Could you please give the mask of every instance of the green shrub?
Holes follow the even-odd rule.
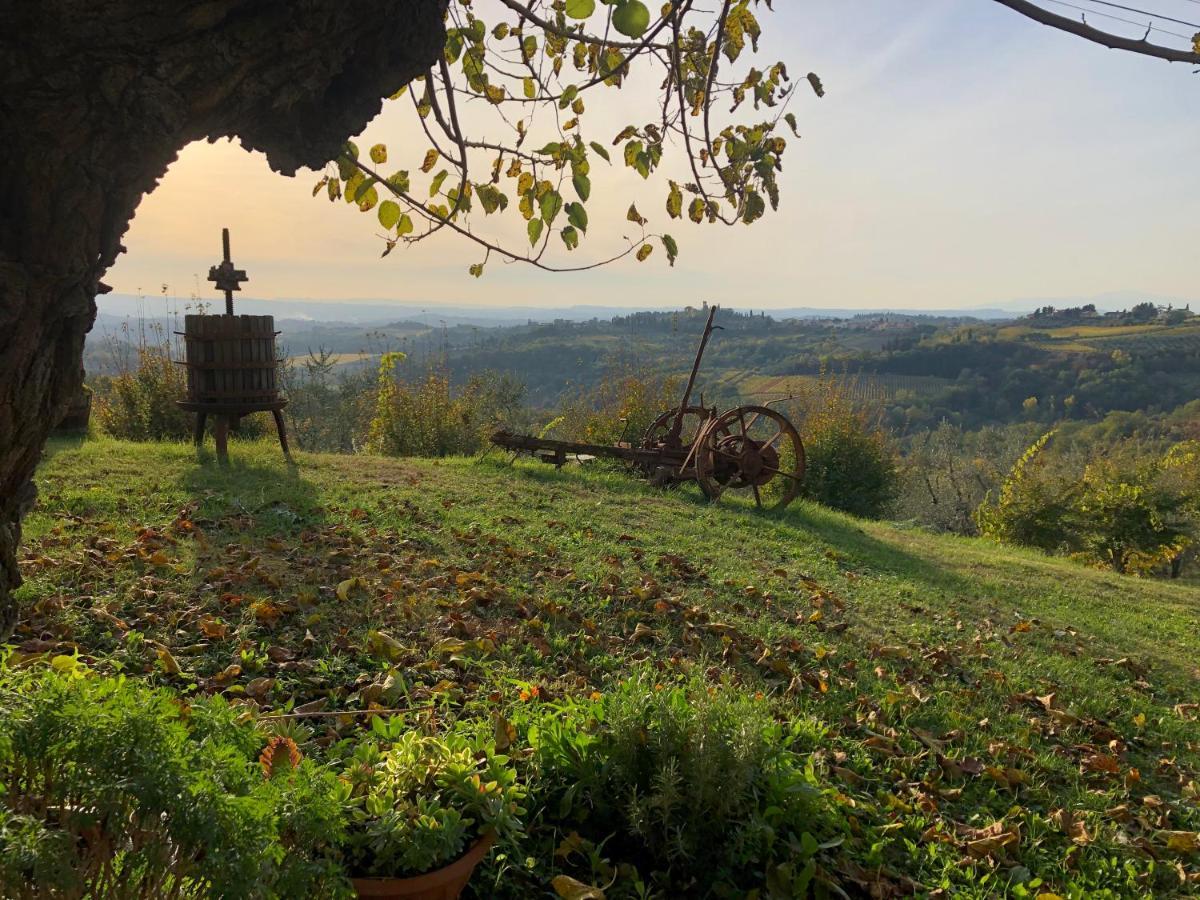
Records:
[[[854,400],[852,387],[844,380],[822,373],[821,377],[804,391],[799,403],[799,428],[805,451],[806,462],[803,495],[824,505],[863,517],[878,518],[885,513],[898,492],[899,476],[897,452],[878,415]]]
[[[1188,516],[1189,497],[1175,490],[1160,477],[1160,463],[1121,464],[1107,458],[1091,463],[1085,471],[1077,501],[1079,538],[1083,549],[1091,559],[1120,573],[1131,571],[1145,572],[1169,562],[1191,543]]]
[[[94,380],[96,421],[101,430],[114,437],[132,440],[174,440],[186,438],[191,434],[193,417],[179,408],[176,402],[186,397],[186,369],[172,362],[169,344],[165,340],[158,343],[144,343],[137,349],[136,364],[124,366],[117,375],[100,377]]]
[[[799,731],[775,720],[768,702],[743,695],[728,686],[713,688],[699,680],[667,685],[656,683],[654,673],[647,669],[596,700],[563,705],[535,716],[528,727],[544,820],[590,837],[618,862],[632,864],[677,895],[700,896],[716,890],[735,891],[783,878],[795,885],[798,897],[814,873],[818,834],[827,827],[820,814],[822,800],[805,757],[795,747]]]
[[[398,368],[405,358],[403,353],[385,353],[381,358],[377,379],[374,416],[370,422],[367,446],[370,451],[387,455],[432,457],[473,454],[481,450],[498,422],[512,416],[521,406],[523,387],[507,378],[489,373],[472,376],[462,388],[454,391],[446,374],[431,369],[414,381],[401,380]]]
[[[678,406],[682,387],[678,379],[657,377],[644,370],[629,367],[611,368],[590,388],[576,391],[567,401],[553,425],[552,436],[559,439],[603,444],[614,443],[622,439],[635,443],[640,442],[652,423],[664,412]]]
[[[420,874],[450,863],[462,855],[476,839],[489,830],[500,837],[512,837],[519,831],[524,791],[508,758],[455,730],[437,737],[408,730],[399,733],[385,748],[372,739],[357,745],[344,764],[340,795],[349,807],[349,825],[341,850],[348,870],[356,876],[394,877]]]
[[[1075,518],[1079,487],[1074,480],[1050,464],[1046,450],[1056,432],[1051,430],[1030,445],[1014,465],[995,497],[989,492],[975,512],[975,519],[981,534],[1003,542],[1038,548],[1048,552],[1079,549],[1079,542]]]
[[[264,738],[252,726],[238,723],[235,710],[219,699],[185,703],[164,690],[155,690],[118,678],[102,678],[88,673],[71,658],[58,657],[55,671],[0,671],[0,896],[130,897],[243,897],[298,896],[318,890],[336,891],[340,876],[330,863],[320,861],[321,845],[341,832],[341,817],[331,777],[304,760],[292,771],[267,779],[254,760]]]
[[[279,381],[288,402],[284,411],[289,433],[300,448],[314,452],[352,453],[366,446],[375,405],[376,375],[367,367],[338,367],[337,356],[324,348],[309,352],[304,358],[291,357],[281,350],[284,359],[279,368]]]

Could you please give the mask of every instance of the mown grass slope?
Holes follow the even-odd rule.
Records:
[[[671,670],[702,670],[811,723],[813,764],[846,828],[847,840],[826,854],[823,868],[850,893],[948,889],[958,896],[1185,896],[1200,890],[1200,728],[1197,724],[1200,589],[1126,578],[986,543],[859,521],[803,503],[780,515],[731,504],[709,505],[688,489],[663,494],[615,471],[467,460],[408,460],[299,454],[289,466],[269,444],[235,444],[228,468],[188,446],[87,441],[52,445],[37,477],[42,499],[26,525],[22,624],[14,662],[76,650],[98,668],[121,670],[184,690],[222,691],[274,710],[316,702],[327,710],[435,706],[437,716],[489,716],[506,706],[599,691],[643,661]],[[362,718],[312,719],[317,741],[358,728]],[[588,876],[557,857],[535,865],[542,890],[549,871]]]

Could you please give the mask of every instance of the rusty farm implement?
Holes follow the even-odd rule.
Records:
[[[706,346],[714,330],[715,305],[710,311],[680,405],[659,415],[639,442],[622,441],[612,445],[563,441],[499,431],[491,436],[492,444],[515,453],[527,453],[544,462],[561,467],[570,457],[591,456],[623,460],[654,484],[664,486],[694,481],[711,501],[732,490],[753,497],[757,506],[779,509],[788,505],[799,493],[805,470],[804,448],[798,430],[782,413],[768,405],[739,406],[723,412],[690,401]]]

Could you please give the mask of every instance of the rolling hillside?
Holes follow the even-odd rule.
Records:
[[[219,692],[270,711],[316,701],[329,710],[436,704],[440,716],[489,718],[497,708],[600,692],[647,660],[664,674],[691,670],[734,685],[803,725],[813,773],[843,834],[821,853],[822,872],[851,896],[892,896],[941,888],[960,897],[1189,896],[1200,890],[1200,670],[1200,589],[1118,576],[986,543],[861,521],[802,503],[777,516],[730,504],[707,505],[690,489],[661,494],[615,471],[454,459],[439,461],[300,454],[290,467],[269,444],[235,444],[227,469],[188,446],[92,442],[52,444],[38,475],[41,502],[27,521],[22,596],[28,611],[11,664],[76,651],[92,665],[192,691]],[[552,872],[586,878],[574,858],[530,851],[530,865],[509,875],[501,894],[542,896]],[[347,716],[313,723],[317,736],[356,727]],[[622,896],[619,871],[608,896]]]

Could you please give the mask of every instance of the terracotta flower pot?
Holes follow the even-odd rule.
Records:
[[[410,900],[456,900],[468,882],[474,870],[495,843],[496,837],[495,832],[488,832],[479,838],[461,858],[443,867],[422,875],[404,878],[352,878],[352,885],[360,898],[406,898]]]

